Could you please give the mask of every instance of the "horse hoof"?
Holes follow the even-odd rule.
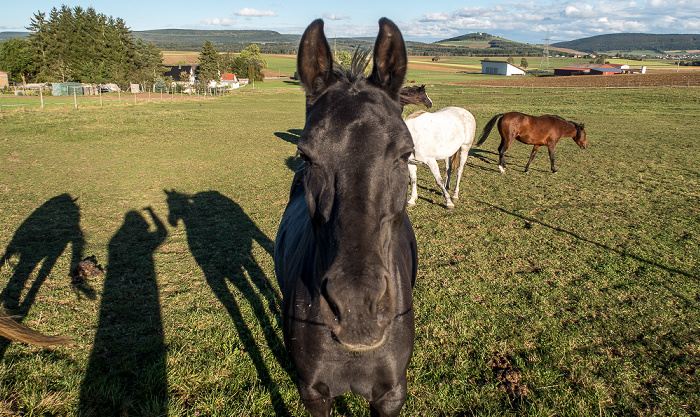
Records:
[[[452,211],[450,210],[454,210],[455,206],[454,204],[446,204],[446,206],[447,210]]]
[[[499,165],[498,167],[500,171],[500,172],[505,174],[506,171],[505,167]]]
[[[415,203],[413,202],[409,202],[411,201],[407,202],[407,207],[414,207],[415,205]]]

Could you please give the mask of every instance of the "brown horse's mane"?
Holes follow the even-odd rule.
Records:
[[[579,140],[581,136],[582,126],[578,123],[573,121],[567,120],[560,116],[556,115],[549,114],[545,116],[548,116],[553,117],[561,120],[567,123],[570,123],[574,125],[576,129],[577,133],[576,134],[576,140]]]

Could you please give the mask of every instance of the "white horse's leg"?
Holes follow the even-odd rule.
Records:
[[[457,180],[455,184],[454,191],[452,198],[454,200],[459,200],[459,187],[461,179],[463,172],[464,166],[467,160],[470,147],[466,145],[462,145],[459,152],[459,165],[457,171]]]
[[[415,206],[417,197],[417,165],[410,163],[408,165],[411,189],[411,196],[407,203],[408,206],[411,207]]]
[[[440,188],[446,200],[446,206],[448,210],[454,209],[454,204],[451,199],[442,181],[440,170],[438,164],[436,160],[429,157],[426,162],[430,170],[434,177],[437,184]]]

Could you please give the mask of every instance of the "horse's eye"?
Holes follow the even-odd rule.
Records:
[[[298,151],[297,154],[297,156],[301,158],[304,162],[309,163],[311,162],[309,157],[307,155],[300,151]]]
[[[406,162],[408,161],[412,154],[412,152],[407,152],[401,156],[401,159]]]

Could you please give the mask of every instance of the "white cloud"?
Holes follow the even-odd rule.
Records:
[[[331,14],[326,12],[326,13],[323,14],[323,18],[326,19],[337,21],[341,20],[345,20],[349,19],[349,17],[344,15],[335,14]]]
[[[203,24],[209,26],[233,26],[235,22],[231,19],[227,18],[211,18],[209,19],[205,19],[200,22]]]
[[[550,32],[553,40],[567,40],[607,33],[628,32],[669,33],[697,33],[700,26],[700,0],[551,0],[543,2],[535,2],[531,0],[497,0],[488,7],[467,7],[450,10],[429,10],[411,21],[400,25],[407,39],[441,39],[471,32],[484,32],[523,42],[543,43],[545,33]]]
[[[276,13],[272,11],[262,11],[254,9],[249,8],[245,8],[235,12],[235,15],[239,16],[248,17],[277,17]]]

